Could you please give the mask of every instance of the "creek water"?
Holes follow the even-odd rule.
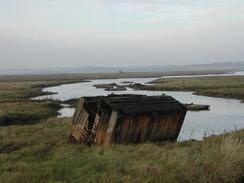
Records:
[[[104,89],[97,89],[92,85],[99,84],[105,84],[114,83],[122,85],[129,81],[136,83],[144,84],[159,78],[128,78],[126,79],[105,79],[91,80],[91,82],[78,83],[72,84],[66,84],[58,86],[45,88],[44,91],[56,93],[57,94],[41,96],[36,99],[55,99],[63,101],[73,98],[78,98],[82,96],[88,96],[107,95],[112,93],[117,94],[133,94],[156,95],[160,95],[164,94],[169,95],[173,97],[179,101],[183,103],[190,103],[203,104],[210,105],[210,110],[197,112],[188,111],[180,133],[178,139],[179,141],[192,139],[201,140],[204,136],[216,135],[227,132],[242,129],[244,128],[244,103],[242,103],[238,100],[211,97],[199,96],[193,94],[193,92],[161,91],[135,91],[129,88],[125,91],[104,91]],[[60,117],[69,117],[73,115],[75,109],[71,108],[68,106],[64,106],[60,111]],[[240,72],[240,75],[244,75],[244,72]]]

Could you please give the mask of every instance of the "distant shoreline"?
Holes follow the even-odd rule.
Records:
[[[166,76],[195,75],[222,74],[226,74],[234,71],[227,70],[229,71],[217,71],[202,70],[200,71],[184,71],[164,72],[132,72],[112,73],[90,73],[70,74],[42,74],[22,75],[0,75],[0,82],[9,82],[30,81],[64,81],[73,82],[71,81],[77,82],[77,80],[81,80],[102,79],[108,79],[129,78],[144,78],[159,77]]]

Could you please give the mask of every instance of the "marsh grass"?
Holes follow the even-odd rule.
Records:
[[[196,93],[194,94],[209,96],[219,97],[230,98],[239,99],[243,101],[244,101],[244,76],[222,76],[220,77],[207,77],[185,78],[181,78],[163,79],[159,79],[154,81],[151,86],[147,86],[145,89],[158,90],[162,90],[183,91],[193,91]]]
[[[16,102],[0,103],[0,126],[7,125],[20,124],[18,125],[31,124],[37,122],[42,119],[46,119],[50,117],[51,116],[55,116],[58,114],[57,110],[61,108],[58,102],[42,102],[26,101],[24,102]]]
[[[208,138],[202,142],[190,141],[162,145],[154,144],[120,145],[104,146],[87,146],[68,143],[67,134],[69,130],[70,123],[70,119],[61,119],[53,118],[38,124],[23,126],[0,127],[0,182],[10,183],[43,182],[146,182],[238,182],[243,175],[244,169],[244,152],[243,139],[244,131],[218,136]],[[11,150],[3,151],[4,147]],[[11,149],[9,147],[16,147]]]
[[[42,87],[55,85],[59,83],[56,81],[42,81],[28,82],[0,82],[0,126],[6,125],[19,124],[29,124],[37,122],[42,119],[46,119],[53,116],[56,116],[59,108],[60,110],[60,103],[57,101],[34,101],[29,98],[44,94],[46,93],[42,91]]]
[[[51,118],[57,111],[59,104],[52,101],[33,101],[28,98],[42,94],[42,87],[55,85],[67,82],[74,82],[74,80],[65,81],[61,80],[57,81],[50,79],[39,81],[38,77],[18,78],[21,80],[16,83],[16,77],[13,76],[5,83],[6,78],[0,78],[0,117],[0,121],[8,121],[10,126],[0,126],[0,183],[31,183],[42,182],[58,183],[65,182],[69,183],[92,182],[167,182],[171,183],[178,182],[239,182],[243,181],[244,173],[244,149],[243,145],[244,135],[244,131],[237,132],[219,136],[215,136],[207,138],[203,141],[190,141],[160,145],[158,144],[150,144],[99,146],[87,146],[76,144],[69,144],[67,136],[70,125],[70,118],[65,119]],[[27,125],[13,125],[15,124],[29,124]],[[176,81],[171,87],[177,85]]]

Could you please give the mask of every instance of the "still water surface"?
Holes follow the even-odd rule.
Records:
[[[67,84],[54,87],[49,87],[44,89],[44,91],[53,92],[58,93],[53,95],[45,96],[38,97],[38,99],[50,98],[54,99],[63,100],[67,100],[73,98],[78,98],[82,96],[88,96],[107,95],[111,93],[120,94],[134,94],[157,95],[166,94],[171,96],[183,103],[187,103],[206,104],[210,105],[210,111],[192,112],[188,111],[183,125],[179,136],[178,140],[182,140],[195,139],[199,140],[206,136],[214,134],[220,134],[225,132],[232,131],[244,128],[244,104],[237,100],[218,98],[192,95],[194,93],[189,92],[147,91],[135,91],[128,88],[127,91],[118,91],[114,92],[105,91],[102,89],[97,89],[93,86],[94,84],[113,83],[121,84],[125,81],[132,81],[135,83],[140,83],[144,84],[158,78],[129,78],[127,79],[107,79],[93,80],[90,82],[71,84]],[[59,117],[68,117],[73,115],[74,109],[64,106],[64,108],[60,110],[61,116]]]

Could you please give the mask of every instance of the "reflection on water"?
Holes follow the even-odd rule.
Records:
[[[69,117],[70,117],[74,114],[75,110],[74,108],[64,107],[63,108],[59,110],[60,115],[59,113],[58,118]]]
[[[74,114],[75,110],[75,108],[71,108],[70,105],[65,104],[61,104],[61,108],[62,107],[58,112],[59,112],[58,118],[69,117],[70,117]]]
[[[202,139],[203,136],[208,136],[214,134],[218,134],[222,133],[226,131],[231,131],[244,128],[244,104],[237,100],[226,99],[192,95],[192,92],[172,92],[150,91],[133,91],[131,88],[126,91],[117,91],[113,92],[105,91],[102,89],[97,89],[93,86],[94,84],[111,83],[115,83],[120,84],[124,81],[132,81],[136,83],[140,83],[144,84],[158,78],[130,78],[128,79],[118,79],[94,80],[90,82],[71,84],[67,84],[59,86],[46,88],[44,91],[53,92],[57,92],[57,94],[46,96],[39,97],[39,99],[48,97],[53,99],[66,100],[73,98],[77,98],[83,96],[88,96],[107,95],[111,93],[120,94],[135,94],[156,95],[160,95],[164,93],[168,95],[172,96],[178,100],[183,103],[189,103],[206,104],[210,105],[210,111],[192,112],[188,112],[183,125],[179,136],[179,140],[196,139]],[[74,109],[70,109],[66,107],[61,110],[62,117],[67,116],[72,116]]]

